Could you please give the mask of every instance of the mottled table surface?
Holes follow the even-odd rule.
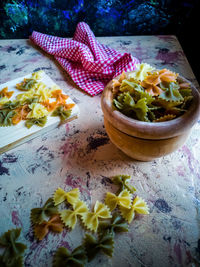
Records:
[[[37,48],[28,40],[1,40],[0,45],[0,84],[37,70],[42,69],[80,106],[80,118],[32,140],[0,156],[0,234],[12,228],[22,227],[22,235],[20,240],[27,244],[28,248],[25,255],[25,266],[51,266],[53,254],[58,247],[65,246],[72,250],[80,244],[85,233],[79,224],[74,231],[64,231],[58,235],[49,234],[41,243],[34,240],[29,217],[31,208],[42,206],[58,186],[66,190],[79,187],[83,198],[90,205],[94,204],[96,200],[103,200],[107,191],[115,192],[115,188],[111,183],[110,177],[117,174],[127,174],[132,176],[131,182],[137,189],[137,194],[147,200],[150,210],[150,215],[137,217],[130,226],[130,231],[116,237],[116,242],[113,259],[100,255],[87,266],[114,266],[118,267],[135,266],[153,266],[157,267],[178,266],[195,266],[191,263],[196,261],[200,254],[199,224],[200,220],[199,212],[200,204],[200,121],[195,125],[189,138],[182,148],[170,155],[150,162],[140,162],[132,160],[117,149],[109,140],[104,128],[102,111],[100,105],[100,95],[92,98],[79,89],[71,82],[69,77],[52,57]],[[101,37],[99,41],[122,52],[130,52],[142,61],[147,62],[159,68],[165,67],[177,72],[193,82],[198,86],[192,71],[179,43],[175,36],[132,36],[130,37]]]

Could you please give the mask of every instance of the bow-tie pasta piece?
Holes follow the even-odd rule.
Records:
[[[79,246],[71,252],[66,248],[64,247],[60,247],[56,252],[53,261],[53,267],[60,267],[64,266],[75,267],[84,267],[87,262],[87,258],[85,249],[83,246]]]
[[[34,224],[38,224],[43,223],[41,222],[48,220],[46,219],[53,215],[58,214],[58,208],[54,206],[54,203],[52,198],[49,198],[46,202],[42,208],[35,208],[31,210],[31,222]]]
[[[112,218],[111,221],[101,221],[98,228],[98,232],[99,236],[106,233],[107,232],[113,235],[117,232],[128,232],[128,224],[126,222],[119,214],[115,213]]]
[[[78,188],[75,188],[68,192],[65,192],[62,188],[58,188],[55,192],[53,196],[54,203],[56,206],[60,204],[66,200],[72,205],[73,205],[79,200],[80,192]]]
[[[112,217],[112,216],[109,209],[105,204],[101,203],[98,201],[96,201],[94,208],[94,212],[88,212],[84,214],[83,213],[82,219],[83,223],[87,229],[91,230],[92,231],[96,232],[99,224],[99,218],[103,219],[107,219]]]
[[[112,257],[113,252],[114,248],[114,242],[113,235],[109,233],[106,233],[100,237],[99,238],[98,240],[94,237],[92,235],[86,234],[84,241],[84,244],[86,251],[88,259],[88,261],[90,261],[101,251],[107,255],[111,257]]]
[[[115,209],[117,206],[121,206],[126,208],[130,208],[132,196],[127,190],[123,190],[118,196],[110,192],[107,192],[106,198],[105,201],[106,205],[108,206],[111,211]]]
[[[8,99],[11,98],[12,94],[13,96],[14,91],[9,91],[8,93],[8,87],[3,88],[0,92],[0,98],[7,97]]]
[[[131,223],[135,216],[135,213],[144,214],[149,214],[149,209],[147,203],[141,198],[137,196],[136,197],[133,201],[132,205],[131,205],[130,209],[128,209],[124,207],[121,206],[120,209],[122,216],[122,217],[128,221],[128,223]]]
[[[8,266],[15,267],[13,266],[22,267],[23,265],[23,256],[24,252],[27,247],[27,246],[22,243],[18,242],[18,239],[20,235],[21,231],[20,227],[16,229],[9,230],[6,232],[1,236],[0,237],[0,246],[4,248],[4,251],[2,255],[0,255],[0,266],[4,267]]]
[[[36,237],[38,240],[42,240],[48,233],[51,229],[51,231],[59,233],[63,231],[63,223],[61,221],[59,214],[56,214],[51,217],[49,221],[45,221],[40,224],[36,224],[34,228],[34,232]]]
[[[117,193],[118,195],[121,191],[125,190],[125,189],[131,193],[134,193],[136,191],[135,187],[134,187],[128,183],[128,180],[130,180],[131,176],[127,175],[117,175],[112,178],[113,183],[119,186],[119,189]]]
[[[73,210],[62,210],[60,213],[61,219],[65,225],[66,226],[72,229],[74,229],[75,226],[77,222],[77,217],[80,216],[84,216],[87,212],[88,214],[88,208],[85,202],[79,200],[74,204],[73,205]]]

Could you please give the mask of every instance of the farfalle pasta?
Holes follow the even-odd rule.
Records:
[[[85,227],[90,230],[96,232],[98,228],[99,224],[99,219],[107,219],[112,217],[111,213],[108,207],[104,204],[98,201],[96,201],[93,212],[88,212],[82,215],[82,220]]]
[[[131,202],[131,195],[127,190],[123,190],[118,196],[110,192],[107,192],[105,200],[105,204],[109,207],[110,211],[114,210],[117,206],[121,206],[126,208],[130,208]]]
[[[65,122],[71,115],[75,104],[69,101],[65,101],[70,97],[63,93],[61,89],[56,85],[49,87],[44,83],[42,79],[44,75],[44,71],[39,71],[32,74],[31,78],[24,78],[24,80],[16,85],[16,88],[23,92],[16,95],[15,99],[9,100],[13,95],[14,91],[8,91],[8,87],[4,87],[4,88],[0,90],[0,126],[5,126],[5,127],[19,124],[20,122],[25,121],[25,127],[30,128],[34,125],[42,127],[47,123],[49,116],[56,117],[60,117],[61,123]],[[12,108],[13,112],[9,112]]]
[[[141,197],[137,196],[136,196],[130,208],[128,209],[124,207],[121,206],[120,209],[120,211],[122,215],[122,217],[128,221],[128,223],[131,223],[135,216],[135,213],[142,214],[149,214],[149,209],[147,204]]]
[[[54,206],[54,203],[52,198],[49,198],[45,203],[43,207],[39,208],[35,208],[31,209],[31,213],[30,218],[33,225],[42,223],[48,219],[53,215],[58,214],[58,208]]]
[[[33,225],[35,237],[40,241],[51,231],[58,233],[63,231],[64,226],[73,230],[75,228],[78,218],[80,218],[85,228],[93,232],[98,232],[96,237],[90,234],[86,234],[82,244],[76,248],[71,253],[66,247],[59,247],[55,253],[53,260],[53,267],[68,266],[80,266],[84,267],[86,263],[91,261],[100,251],[110,257],[112,257],[114,249],[114,238],[116,233],[128,232],[128,223],[131,223],[134,218],[136,213],[141,214],[149,214],[148,204],[141,198],[137,196],[132,201],[133,195],[136,189],[128,183],[130,176],[126,175],[115,175],[112,179],[115,184],[119,187],[118,193],[116,194],[109,192],[106,193],[105,203],[98,202],[97,200],[92,211],[89,210],[85,202],[80,200],[80,192],[78,188],[75,188],[67,192],[61,188],[57,188],[51,199],[50,197],[41,208],[35,208],[31,210],[31,220]],[[65,203],[69,209],[58,210],[58,206],[62,203],[61,208]],[[112,211],[117,207],[119,208],[121,215],[116,212],[112,215]]]
[[[43,221],[43,222],[39,224],[35,224],[34,227],[34,233],[36,237],[38,240],[42,240],[48,233],[50,231],[52,231],[56,233],[59,233],[63,231],[63,224],[60,218],[59,214],[55,214],[47,221]]]
[[[76,225],[78,216],[81,216],[83,218],[88,212],[88,208],[85,202],[78,200],[71,206],[73,206],[73,210],[63,210],[60,212],[60,216],[62,221],[65,225],[66,226],[72,229],[74,229],[75,225]]]
[[[10,97],[11,99],[12,94],[13,96],[14,91],[9,91],[8,93],[8,87],[6,87],[1,90],[0,91],[0,98],[1,98],[5,97],[9,99]]]
[[[65,200],[72,205],[74,205],[79,199],[80,192],[78,188],[75,188],[68,192],[65,192],[63,189],[59,188],[55,191],[55,192],[53,196],[54,203],[56,206],[61,203],[65,201]]]
[[[21,229],[22,228],[15,228],[17,229],[13,229],[9,230],[6,232],[1,236],[0,237],[0,247],[4,248],[2,249],[4,250],[2,255],[0,255],[0,266],[5,267],[9,266],[14,267],[14,266],[21,267],[23,266],[23,256],[25,249],[26,251],[27,246],[22,243],[18,242],[18,238],[20,237]]]
[[[107,255],[111,257],[112,257],[113,252],[114,248],[114,242],[113,235],[109,233],[104,233],[104,234],[100,236],[98,240],[93,236],[88,234],[87,233],[84,240],[84,244],[86,251],[88,259],[88,261],[90,261],[101,251]]]
[[[136,70],[129,74],[124,78],[122,80],[122,74],[118,80],[114,79],[113,82],[113,106],[127,116],[135,119],[147,122],[160,122],[173,119],[183,114],[189,107],[193,98],[191,89],[189,83],[181,83],[178,77],[179,75],[167,69],[157,70],[148,64],[142,63],[143,64],[138,64]],[[187,102],[187,107],[183,104]],[[172,114],[175,116],[167,116]]]
[[[66,248],[64,247],[59,247],[54,256],[53,263],[53,267],[70,266],[84,267],[87,262],[87,257],[86,253],[85,248],[84,246],[80,246],[76,248],[71,252]]]

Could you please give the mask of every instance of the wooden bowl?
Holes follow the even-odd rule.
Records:
[[[145,122],[129,118],[113,107],[112,80],[108,83],[103,92],[101,100],[101,105],[104,115],[104,122],[107,133],[110,139],[119,149],[132,158],[142,161],[150,161],[154,159],[171,153],[183,145],[187,138],[193,125],[197,122],[200,111],[200,96],[195,86],[183,77],[177,78],[181,82],[185,82],[190,83],[193,96],[193,100],[188,110],[181,116],[169,121],[161,122]]]

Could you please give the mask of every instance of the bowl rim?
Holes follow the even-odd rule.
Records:
[[[127,134],[136,137],[146,139],[150,139],[154,140],[170,138],[180,135],[185,132],[190,130],[193,125],[197,122],[200,112],[200,95],[196,87],[190,81],[183,77],[179,75],[178,79],[182,81],[190,84],[192,90],[193,98],[192,102],[188,110],[182,115],[176,118],[169,121],[161,122],[146,122],[137,120],[129,117],[125,115],[118,110],[113,107],[112,80],[106,85],[101,98],[101,105],[104,115],[110,122],[114,127]],[[119,75],[114,78],[117,79],[121,76]],[[128,74],[131,72],[125,72]]]

